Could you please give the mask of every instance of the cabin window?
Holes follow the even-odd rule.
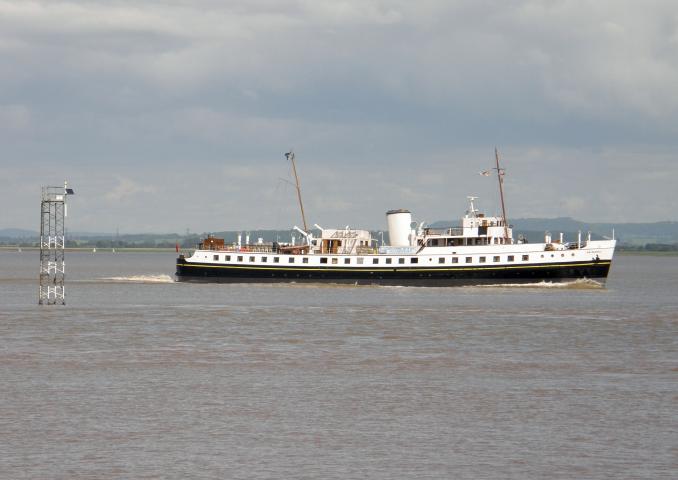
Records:
[[[274,257],[273,259],[274,263],[279,263],[280,258],[278,257]]]
[[[242,262],[243,260],[243,256],[237,256],[237,260],[238,262]]]
[[[264,263],[268,262],[267,261],[267,257],[266,256],[262,256],[261,258],[261,262]]]
[[[218,261],[219,259],[219,255],[213,255],[213,259],[214,261]]]
[[[364,258],[362,257],[358,257],[357,260],[357,264],[363,264],[364,260]]]
[[[305,264],[309,263],[309,261],[308,257],[303,257],[302,259],[302,263],[306,263]]]
[[[293,257],[288,257],[288,263],[295,263],[295,258]]]
[[[465,259],[466,263],[472,263],[472,257],[466,257]]]
[[[385,261],[386,264],[390,264],[392,263],[392,259],[390,258],[386,258]]]
[[[493,259],[494,262],[499,262],[500,260],[500,256],[494,256]]]
[[[320,263],[323,264],[327,264],[328,262],[328,258],[326,257],[321,257],[320,259]]]
[[[225,257],[225,261],[229,261],[231,260],[231,256],[230,255],[226,255]]]
[[[509,255],[507,258],[508,263],[509,262],[513,262],[514,261],[514,257],[513,255]]]
[[[398,261],[399,264],[404,264],[405,262],[405,258],[399,258]]]
[[[254,256],[250,256],[249,259],[250,262],[254,262],[255,261],[255,257]]]
[[[484,263],[486,262],[486,258],[485,256],[481,256],[480,258],[479,256],[479,261],[480,263]]]
[[[331,259],[331,263],[334,265],[338,264],[338,259],[335,257]]]
[[[522,255],[522,260],[525,261],[529,261],[529,255]]]
[[[452,257],[452,263],[458,263],[458,257]]]
[[[373,264],[377,264],[379,263],[379,259],[377,258],[373,258],[372,261]]]
[[[344,264],[350,264],[350,258],[345,258],[344,260]]]
[[[410,259],[410,263],[413,264],[417,264],[418,262],[418,258],[414,257],[411,257]]]
[[[443,257],[439,257],[438,262],[440,264],[444,264],[445,262],[445,258]]]

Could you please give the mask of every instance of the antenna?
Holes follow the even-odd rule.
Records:
[[[285,153],[286,158],[291,161],[293,169],[295,180],[295,184],[302,217],[303,224],[305,233],[309,231],[308,230],[305,216],[301,194],[300,186],[295,163],[295,156],[293,150],[291,150],[287,153]]]
[[[499,163],[499,157],[498,150],[495,146],[495,151],[496,167],[499,186],[500,195],[503,221],[504,225],[504,238],[508,241],[508,227],[506,218],[506,214],[504,198],[503,189],[503,184],[504,170],[500,168]]]
[[[480,197],[474,196],[466,196],[469,201],[469,208],[467,212],[472,218],[475,218],[478,211],[475,207],[474,202],[475,200],[479,198]]]

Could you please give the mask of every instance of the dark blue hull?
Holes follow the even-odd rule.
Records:
[[[205,264],[189,262],[180,257],[177,261],[176,277],[178,281],[239,283],[262,282],[270,283],[287,282],[338,283],[366,285],[431,286],[450,286],[507,283],[529,283],[542,281],[559,282],[586,278],[601,281],[606,280],[612,261],[597,261],[555,264],[537,264],[509,266],[500,266],[405,268],[374,268],[308,267],[277,267]]]

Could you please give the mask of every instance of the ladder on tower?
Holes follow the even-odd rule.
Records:
[[[63,187],[42,186],[41,213],[40,244],[39,303],[41,305],[65,304],[65,260],[64,256],[65,248],[65,218],[67,214],[66,197],[74,193],[65,182]]]

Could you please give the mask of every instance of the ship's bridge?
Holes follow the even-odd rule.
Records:
[[[446,229],[425,228],[419,243],[428,247],[439,247],[473,245],[488,245],[509,244],[513,243],[512,229],[501,216],[486,216],[475,208],[474,201],[477,197],[468,197],[470,202],[469,208],[463,218],[461,227],[454,227]]]

